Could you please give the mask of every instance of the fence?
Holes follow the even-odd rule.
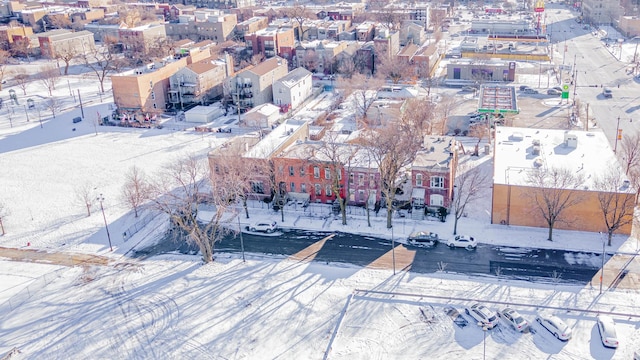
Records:
[[[128,228],[124,231],[122,235],[125,242],[134,235],[141,230],[153,220],[153,219],[160,214],[158,214],[150,213],[152,214],[148,214]]]
[[[10,310],[14,310],[28,300],[47,285],[58,279],[62,276],[62,272],[70,269],[64,267],[43,275],[36,279],[26,287],[12,296],[0,305],[0,309],[6,306],[9,306]],[[4,311],[0,313],[8,314],[10,311]]]

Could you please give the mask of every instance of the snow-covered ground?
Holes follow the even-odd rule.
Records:
[[[10,212],[4,222],[7,234],[0,238],[0,246],[98,254],[114,258],[114,265],[65,268],[54,265],[0,261],[0,356],[17,347],[21,352],[16,358],[40,359],[77,358],[108,359],[150,358],[243,359],[315,359],[476,358],[501,359],[630,359],[640,343],[636,305],[637,291],[619,289],[599,295],[598,288],[508,281],[502,279],[469,277],[443,272],[430,275],[319,263],[249,253],[245,264],[238,254],[218,254],[214,263],[203,266],[197,256],[166,255],[139,262],[125,256],[131,248],[152,242],[167,222],[147,210],[141,217],[151,224],[130,237],[122,234],[139,224],[119,197],[126,170],[136,165],[150,176],[170,161],[189,154],[202,156],[226,140],[227,134],[175,131],[169,126],[162,129],[130,129],[94,126],[88,114],[109,113],[108,98],[93,97],[84,107],[85,121],[75,124],[70,120],[81,112],[68,97],[65,101],[70,111],[43,120],[42,126],[15,107],[11,125],[4,116],[0,123],[0,200]],[[467,217],[461,218],[458,231],[473,234],[480,242],[531,247],[563,248],[598,252],[603,244],[600,234],[556,231],[554,243],[546,240],[546,230],[489,225],[490,201],[488,196],[469,209]],[[251,221],[269,218],[286,225],[328,231],[351,231],[403,240],[412,231],[426,228],[445,237],[452,233],[453,221],[442,222],[395,219],[394,235],[385,228],[383,216],[375,217],[370,228],[363,213],[352,210],[347,227],[326,217],[326,209],[315,205],[304,211],[290,206],[282,223],[279,215],[256,203],[251,209]],[[530,322],[538,312],[556,313],[572,326],[574,338],[565,344],[534,323],[532,333],[518,334],[503,324],[485,334],[474,324],[459,329],[443,312],[445,306],[455,306],[460,312],[472,299],[514,304]],[[620,349],[613,351],[602,347],[594,324],[595,314],[574,309],[616,312]],[[90,217],[76,194],[83,186],[90,186],[96,198],[101,195],[115,252],[110,253],[99,202],[94,203]],[[611,250],[637,251],[637,240],[616,236]],[[85,95],[95,91],[96,84],[86,80],[71,85]],[[467,159],[490,171],[489,156]],[[33,84],[27,97],[43,93]],[[397,294],[369,293],[356,290],[372,290]],[[0,95],[7,101],[7,88]]]

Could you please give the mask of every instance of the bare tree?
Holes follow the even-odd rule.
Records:
[[[313,73],[317,72],[317,69],[321,61],[320,57],[314,49],[308,49],[304,51],[304,55],[299,59],[299,64],[306,69]]]
[[[142,16],[140,12],[137,8],[133,8],[124,6],[120,6],[117,10],[120,21],[129,28],[132,28],[140,24],[142,19]]]
[[[395,84],[399,83],[402,80],[406,80],[412,78],[415,74],[415,66],[409,63],[406,59],[395,56],[377,56],[378,62],[376,69],[376,75],[384,79],[389,79]]]
[[[145,178],[144,172],[134,165],[125,175],[125,182],[122,189],[122,198],[134,211],[136,219],[139,215],[138,210],[148,199],[149,194],[148,183]]]
[[[56,118],[56,114],[61,108],[62,104],[60,100],[55,97],[51,97],[46,100],[45,99],[44,105],[48,111],[49,110],[52,114],[53,118]]]
[[[361,139],[362,144],[366,147],[371,154],[372,159],[378,167],[381,182],[380,186],[382,194],[385,199],[387,211],[387,228],[392,228],[392,216],[397,184],[401,177],[405,167],[412,163],[417,151],[420,147],[422,138],[411,125],[402,118],[395,121],[391,121],[382,127],[371,129],[366,129]],[[398,134],[404,134],[399,137]]]
[[[4,220],[10,215],[10,211],[4,203],[0,201],[0,229],[2,233],[0,234],[3,236],[6,234],[4,224]]]
[[[352,57],[346,55],[339,61],[338,70],[342,76],[342,77],[350,79],[357,71],[355,64],[355,62]]]
[[[351,95],[352,100],[356,110],[355,115],[357,119],[361,118],[365,121],[367,112],[370,107],[377,98],[377,93],[384,82],[382,80],[360,74],[355,74],[349,79],[343,79],[339,81],[339,86],[345,90],[345,96]]]
[[[85,183],[75,188],[76,197],[80,203],[81,202],[86,209],[87,213],[87,216],[91,216],[91,208],[93,204],[95,197],[95,192],[93,187],[89,183]]]
[[[23,90],[23,95],[26,95],[26,89],[29,83],[30,81],[31,83],[32,77],[28,74],[27,74],[26,70],[22,68],[20,68],[15,71],[13,78],[19,88]]]
[[[628,192],[631,188],[629,183],[625,182],[624,175],[617,165],[612,165],[594,179],[594,185],[598,192],[597,196],[599,205],[607,231],[608,237],[608,245],[611,246],[612,237],[614,232],[627,225],[632,224],[635,204],[635,194]]]
[[[325,179],[329,181],[326,185],[330,186],[332,192],[335,196],[340,208],[342,220],[342,225],[347,225],[346,209],[348,190],[344,188],[343,174],[349,174],[352,162],[358,150],[358,146],[342,143],[338,138],[338,133],[334,131],[329,131],[325,135],[321,144],[316,150],[316,154],[322,159],[321,163],[324,164],[329,171],[328,180],[325,174]]]
[[[111,73],[118,72],[126,62],[115,52],[115,46],[118,40],[108,37],[104,38],[104,45],[100,47],[97,47],[87,54],[83,54],[83,63],[94,72],[100,84],[101,91],[104,92],[104,81]]]
[[[541,218],[548,224],[548,240],[552,242],[553,229],[557,223],[569,223],[573,220],[566,217],[566,210],[578,204],[583,200],[583,196],[576,190],[583,182],[583,177],[579,175],[575,175],[573,171],[566,168],[539,168],[527,172],[526,183],[531,187],[522,195],[528,200],[532,206],[532,214]]]
[[[213,257],[215,245],[229,230],[225,225],[230,221],[224,217],[227,209],[234,203],[237,193],[237,185],[224,176],[217,176],[210,178],[210,169],[205,160],[192,155],[179,160],[167,167],[150,186],[150,198],[154,207],[169,216],[176,233],[186,233],[186,241],[198,245],[205,263],[213,262]],[[201,206],[208,206],[210,211],[205,218],[199,216],[199,210]]]
[[[632,169],[640,166],[640,132],[636,132],[631,135],[624,135],[621,142],[621,151],[619,154],[622,158],[625,168],[625,174],[629,174]]]
[[[46,65],[40,68],[40,72],[37,76],[41,83],[47,90],[50,96],[52,96],[52,91],[55,90],[57,82],[60,80],[60,73],[58,69],[52,65]]]
[[[309,9],[304,5],[295,5],[295,6],[283,9],[283,14],[288,17],[292,20],[297,23],[297,29],[296,33],[298,42],[304,40],[304,33],[308,30],[303,28],[304,22],[310,19],[316,18],[316,15]]]
[[[26,57],[30,63],[30,57],[31,47],[30,43],[29,38],[22,38],[24,39],[19,39],[13,42],[10,46],[10,51],[11,55],[15,57]]]
[[[489,126],[487,122],[480,122],[472,124],[470,127],[468,135],[477,139],[472,155],[479,156],[479,150],[480,144],[485,138],[489,136],[489,132],[490,130]]]
[[[66,47],[56,50],[56,59],[62,60],[65,64],[64,71],[64,75],[68,75],[68,71],[71,61],[79,56],[79,51],[73,46],[66,46]]]
[[[420,135],[432,135],[437,118],[436,117],[436,111],[437,105],[428,99],[420,98],[415,98],[409,99],[405,103],[403,115],[416,131],[418,131]]]
[[[467,162],[458,164],[455,177],[456,191],[453,201],[454,219],[454,224],[453,235],[457,234],[457,229],[458,221],[465,213],[466,206],[472,203],[483,195],[483,190],[487,188],[489,184],[489,175],[487,172],[483,172],[481,168],[477,166],[473,166],[468,160]]]
[[[11,58],[11,53],[8,51],[4,50],[0,50],[0,90],[2,90],[2,81],[7,73],[7,65],[8,65]]]
[[[383,24],[390,29],[397,29],[404,18],[402,10],[392,4],[387,0],[369,0],[369,4],[371,12],[373,13],[376,20]]]

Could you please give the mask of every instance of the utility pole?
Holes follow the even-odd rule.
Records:
[[[101,193],[97,199],[100,203],[100,205],[106,230],[109,244],[110,250],[111,251],[113,251],[111,240],[106,218],[104,211],[103,204],[104,198],[102,194]]]
[[[80,93],[80,89],[77,90],[78,94],[78,97],[81,111],[81,115],[84,120],[84,115],[83,106]]]

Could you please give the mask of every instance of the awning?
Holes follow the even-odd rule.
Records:
[[[424,199],[425,195],[425,189],[423,188],[414,188],[412,191],[411,199]]]

